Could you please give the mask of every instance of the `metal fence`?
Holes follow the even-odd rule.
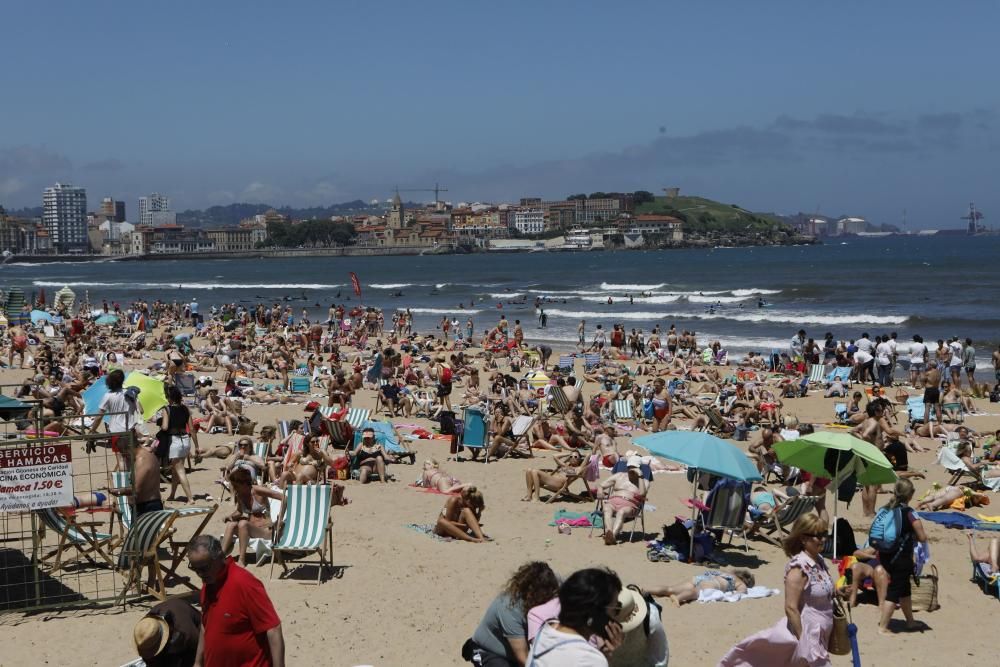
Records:
[[[123,599],[124,578],[116,571],[116,555],[122,540],[122,530],[113,507],[117,499],[108,490],[116,487],[111,478],[119,462],[107,443],[109,433],[90,435],[78,427],[81,416],[60,418],[77,431],[72,435],[51,436],[43,431],[40,420],[30,420],[42,437],[27,437],[10,422],[0,423],[0,439],[0,468],[0,487],[24,489],[29,485],[40,493],[61,494],[60,507],[23,511],[0,511],[0,613],[110,602]],[[17,457],[28,451],[69,453],[70,466],[61,468],[65,476],[42,474],[26,479]],[[71,494],[66,492],[64,484],[71,484]]]

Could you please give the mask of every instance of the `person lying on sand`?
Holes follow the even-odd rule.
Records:
[[[689,581],[680,584],[658,587],[654,586],[645,588],[646,592],[656,597],[666,597],[678,606],[698,600],[701,590],[718,590],[724,593],[734,592],[744,594],[755,585],[755,576],[747,569],[736,569],[729,573],[718,570],[706,570],[701,574],[695,576]]]
[[[474,486],[470,484],[464,484],[458,479],[449,475],[440,469],[440,465],[436,459],[430,459],[424,461],[421,479],[419,485],[428,489],[434,489],[442,493],[449,494],[459,493],[466,488]]]

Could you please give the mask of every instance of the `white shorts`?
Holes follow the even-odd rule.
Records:
[[[173,435],[170,440],[169,457],[171,460],[178,459],[185,459],[190,452],[191,446],[191,437],[188,435]]]

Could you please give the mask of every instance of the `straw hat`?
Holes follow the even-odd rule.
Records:
[[[648,605],[639,590],[632,586],[621,589],[618,599],[622,609],[614,616],[614,620],[621,624],[623,633],[628,633],[642,625],[648,613]]]
[[[144,660],[157,656],[163,651],[169,639],[170,631],[169,625],[164,619],[147,615],[139,621],[134,628],[133,638],[137,652]]]
[[[627,468],[633,468],[637,469],[641,468],[642,459],[637,455],[632,455],[627,460]]]

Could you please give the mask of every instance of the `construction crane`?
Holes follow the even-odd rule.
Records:
[[[968,221],[968,226],[967,233],[970,235],[974,235],[983,231],[984,231],[984,227],[978,223],[984,218],[983,214],[977,210],[974,203],[970,203],[969,214],[960,219]]]
[[[394,191],[398,192],[433,192],[435,197],[434,202],[436,204],[440,201],[439,194],[441,192],[448,192],[447,188],[440,187],[440,186],[437,182],[433,188],[407,188],[401,189],[397,187]]]

